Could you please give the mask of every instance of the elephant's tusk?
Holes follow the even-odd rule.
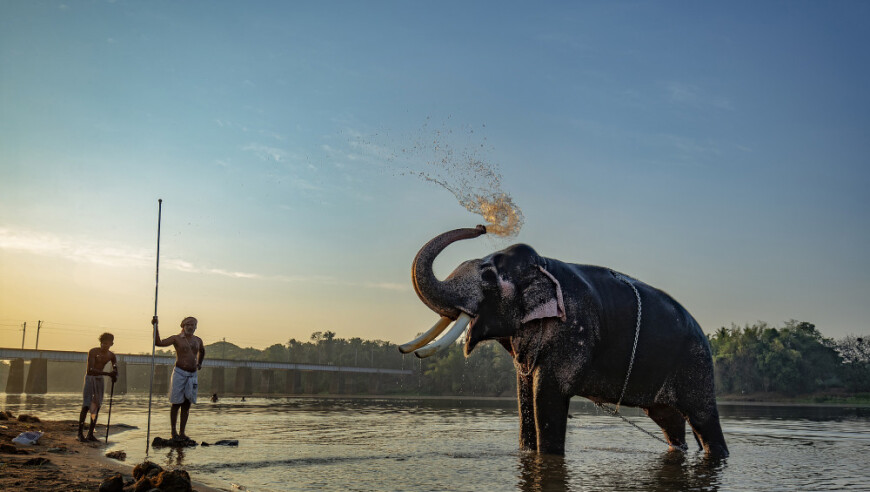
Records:
[[[414,351],[424,346],[433,340],[446,329],[452,320],[447,317],[441,317],[431,329],[412,341],[398,347],[400,352],[404,354]]]
[[[472,318],[466,313],[462,312],[449,332],[440,339],[426,346],[415,351],[415,355],[420,358],[425,358],[430,356],[447,347],[459,338],[459,337],[465,330]]]

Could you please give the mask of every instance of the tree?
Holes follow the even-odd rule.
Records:
[[[732,325],[732,329],[720,328],[710,339],[714,360],[716,378],[719,392],[776,392],[793,395],[837,386],[841,380],[841,358],[834,348],[834,342],[824,338],[812,323],[790,320],[781,328],[772,327],[761,321],[753,325],[747,325],[742,329]]]
[[[845,387],[848,391],[855,392],[866,392],[870,391],[870,341],[864,338],[853,335],[849,335],[844,338],[834,343],[833,348],[839,354],[843,361],[841,369],[841,376]]]

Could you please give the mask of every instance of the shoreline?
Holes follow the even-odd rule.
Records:
[[[784,407],[788,406],[797,407],[817,407],[840,408],[870,408],[870,403],[853,403],[833,402],[829,403],[805,402],[771,401],[766,401],[750,400],[746,401],[738,400],[717,400],[717,405],[740,406],[767,406]]]
[[[504,401],[516,401],[516,395],[504,396],[441,395],[381,394],[303,394],[257,393],[244,395],[232,393],[222,394],[218,403],[231,403],[242,398],[283,399],[290,398],[335,400],[339,399],[356,400],[377,400],[381,399],[434,401],[445,400]],[[746,396],[729,394],[717,397],[717,403],[722,405],[769,406],[841,407],[870,408],[870,401],[851,402],[833,401],[828,402],[824,401],[819,402],[802,399],[772,396],[769,400],[757,394]],[[70,392],[53,392],[48,394],[63,395],[76,395],[80,392],[68,391]],[[129,396],[142,396],[148,393],[128,393]],[[584,401],[582,397],[576,395],[572,401]],[[204,398],[202,404],[211,404]],[[29,396],[43,397],[47,394]]]
[[[389,399],[398,400],[418,400],[433,401],[446,400],[503,401],[516,402],[516,396],[480,396],[458,395],[385,395],[353,394],[346,395],[324,394],[259,394],[245,395],[227,394],[221,397],[219,403],[232,398],[255,398],[272,399],[287,398],[367,400]],[[870,402],[815,402],[785,399],[774,399],[766,400],[755,397],[744,399],[730,395],[724,395],[717,399],[717,404],[729,405],[764,406],[795,406],[818,407],[847,407],[870,408]],[[574,395],[572,401],[584,402],[584,397]]]
[[[5,418],[0,421],[0,490],[33,491],[55,490],[88,491],[98,490],[103,481],[120,472],[125,482],[132,479],[133,464],[107,457],[104,441],[82,443],[77,440],[78,421],[72,420],[43,420],[33,414],[19,414],[10,419],[4,410]],[[26,431],[40,431],[44,433],[35,444],[31,445],[13,443],[12,439]],[[219,492],[223,490],[200,483],[191,477],[191,484],[194,490],[201,492]],[[112,436],[133,428],[122,424],[112,425]],[[105,425],[99,424],[96,429],[95,435],[105,437]]]

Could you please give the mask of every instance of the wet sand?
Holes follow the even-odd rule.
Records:
[[[33,491],[58,490],[81,491],[96,491],[105,479],[119,473],[123,474],[125,482],[132,479],[132,470],[136,463],[127,463],[105,457],[105,425],[98,425],[95,435],[102,438],[99,443],[92,442],[82,443],[77,440],[78,422],[71,420],[28,422],[18,420],[18,415],[10,419],[0,419],[0,490]],[[36,445],[23,445],[11,442],[13,438],[26,431],[40,431],[44,433]],[[219,490],[193,482],[193,489],[202,492],[209,492]],[[121,423],[116,427],[113,422],[110,437],[127,429]]]

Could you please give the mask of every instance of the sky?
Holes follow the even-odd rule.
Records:
[[[0,2],[0,347],[34,347],[40,320],[39,349],[82,350],[95,346],[102,331],[114,332],[117,353],[150,353],[155,296],[162,336],[178,332],[182,317],[196,315],[205,344],[222,340],[259,348],[329,330],[341,337],[406,342],[437,320],[411,289],[410,264],[420,246],[442,231],[484,223],[433,177],[459,193],[500,191],[510,196],[526,220],[515,237],[488,236],[451,245],[435,262],[442,279],[459,263],[523,241],[550,259],[611,267],[669,292],[693,314],[707,333],[733,325],[810,321],[828,338],[870,334],[870,217],[870,90],[870,4],[863,2],[430,2],[40,1]]]

